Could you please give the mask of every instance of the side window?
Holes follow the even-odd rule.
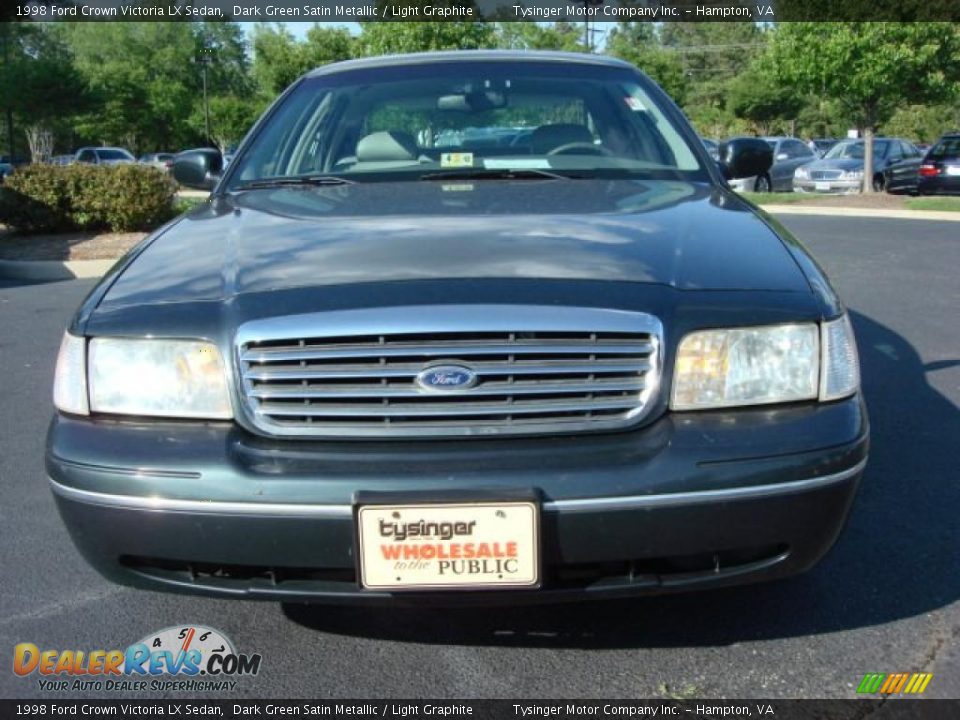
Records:
[[[789,157],[794,158],[803,158],[812,157],[813,153],[806,145],[801,142],[794,140],[790,140],[785,143]]]
[[[89,150],[84,150],[79,154],[77,158],[77,162],[82,163],[91,163],[94,161],[93,152]]]

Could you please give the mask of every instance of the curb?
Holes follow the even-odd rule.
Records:
[[[119,258],[97,260],[77,261],[18,261],[0,260],[0,277],[25,280],[36,280],[40,281],[93,278],[98,278],[102,276],[116,263]]]
[[[770,214],[820,215],[824,216],[893,219],[945,221],[960,222],[960,212],[857,208],[838,208],[819,206],[789,205],[781,205],[772,204],[757,206]]]

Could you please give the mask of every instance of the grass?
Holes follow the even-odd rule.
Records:
[[[764,193],[746,192],[740,194],[745,198],[758,205],[801,204],[805,202],[810,203],[811,197],[806,193],[780,192]]]
[[[941,211],[960,212],[960,197],[917,197],[905,199],[905,204],[909,209],[916,210]]]
[[[182,214],[190,210],[206,200],[202,198],[190,197],[177,197],[174,201],[173,207],[176,215]]]

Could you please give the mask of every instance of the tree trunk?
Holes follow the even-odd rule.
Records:
[[[864,110],[863,136],[864,142],[864,168],[862,192],[867,193],[873,193],[874,157],[874,131],[877,113],[875,104],[871,103]]]
[[[7,98],[5,104],[5,114],[9,161],[13,165],[15,154],[14,131],[12,102]],[[13,26],[13,22],[3,22],[2,25],[3,52],[2,54],[4,66],[9,67],[10,59],[10,46],[12,42]]]
[[[48,163],[52,155],[54,144],[54,136],[52,132],[41,124],[34,124],[27,127],[25,132],[31,156],[31,162],[37,164]]]

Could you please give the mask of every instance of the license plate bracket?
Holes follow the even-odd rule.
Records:
[[[482,493],[472,497],[458,493],[451,496],[437,495],[430,497],[406,494],[355,497],[354,514],[358,584],[364,589],[396,592],[413,591],[453,591],[535,589],[541,585],[541,546],[540,505],[533,493],[505,493],[498,497]]]

